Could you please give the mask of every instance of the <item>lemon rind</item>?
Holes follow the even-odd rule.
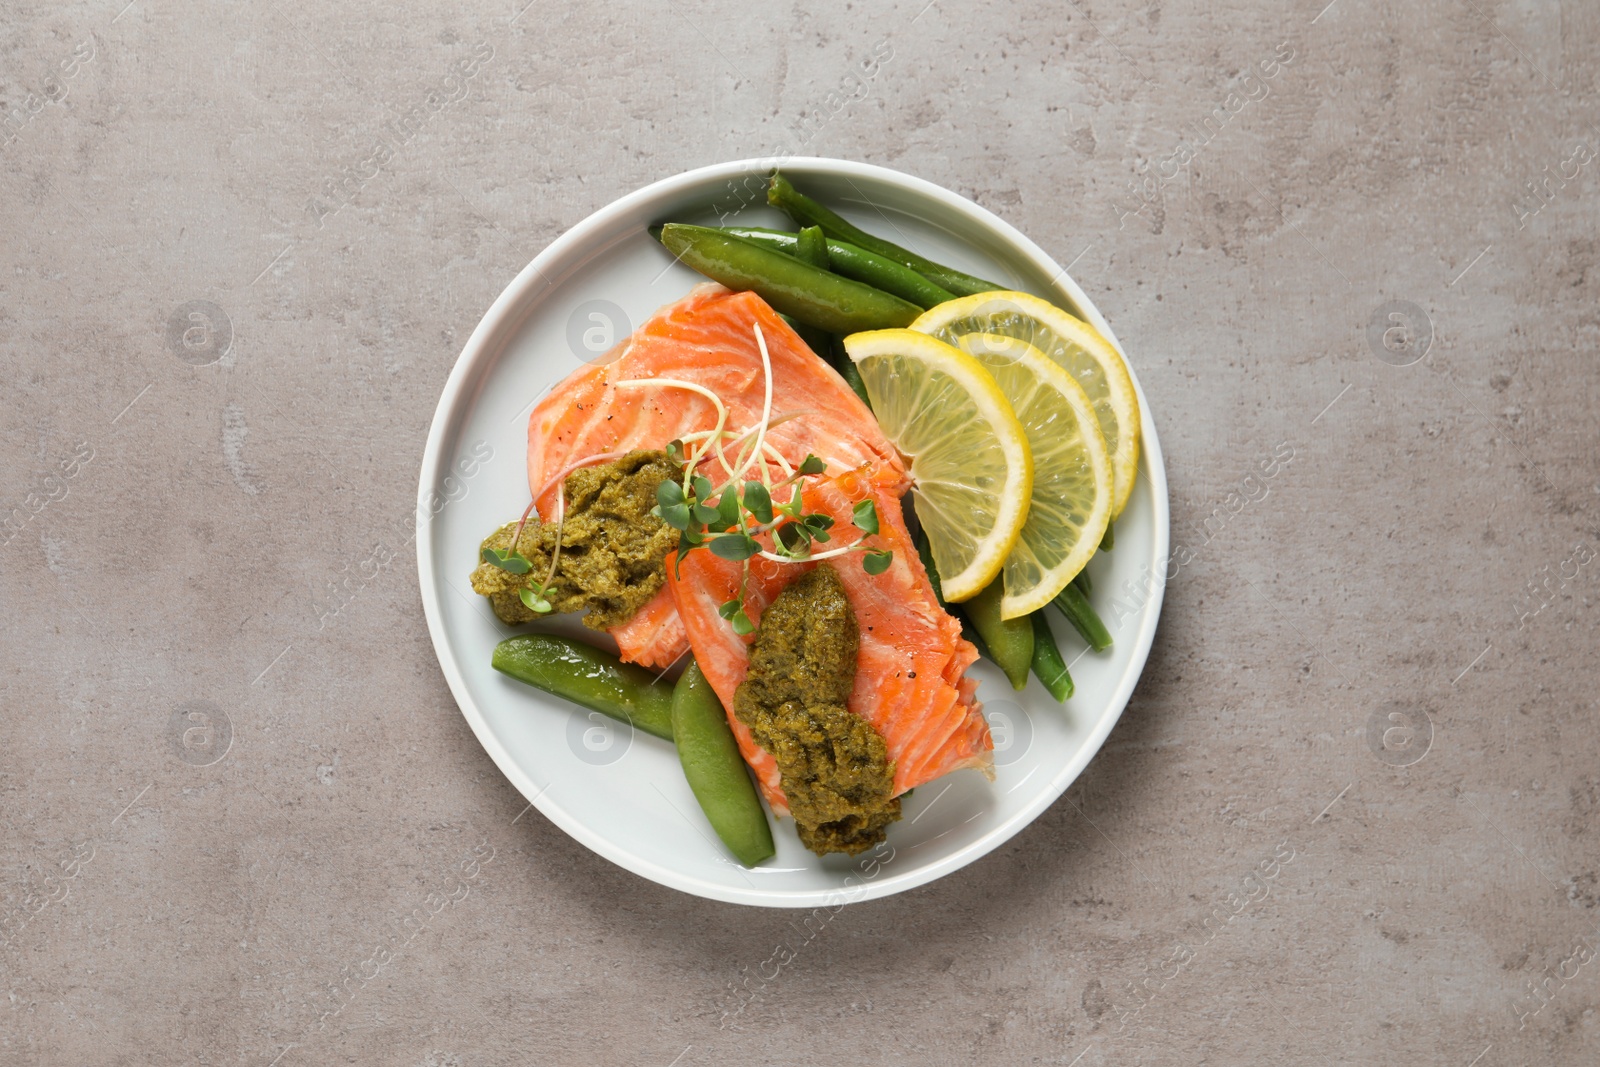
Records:
[[[1085,443],[1097,488],[1093,507],[1075,545],[1063,561],[1045,572],[1044,578],[1023,594],[1006,590],[1001,602],[1000,612],[1003,619],[1017,618],[1045,607],[1076,577],[1096,551],[1111,517],[1114,494],[1111,459],[1092,402],[1082,387],[1066,370],[1035,346],[1019,338],[981,333],[964,334],[961,341],[1011,349],[1006,354],[1024,364],[1060,394],[1076,416]],[[1038,482],[1038,453],[1035,449],[1035,486]],[[1034,511],[1031,506],[1028,522],[1033,522]]]

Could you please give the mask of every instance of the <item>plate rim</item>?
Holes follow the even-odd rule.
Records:
[[[499,741],[470,692],[446,640],[433,557],[434,533],[432,502],[441,479],[445,436],[460,421],[463,392],[492,354],[492,341],[505,332],[514,333],[538,296],[556,285],[541,268],[581,247],[590,237],[639,205],[711,180],[740,178],[781,165],[793,169],[817,169],[904,186],[982,224],[1056,279],[1050,284],[1122,353],[1122,346],[1096,305],[1059,264],[1021,231],[974,201],[925,179],[880,165],[823,156],[750,158],[702,166],[651,182],[595,210],[542,249],[502,290],[467,339],[448,376],[430,422],[419,475],[417,555],[420,592],[434,654],[459,710],[498,769],[528,802],[565,833],[605,859],[633,873],[694,896],[748,906],[795,908],[827,906],[877,899],[933,882],[974,862],[1017,835],[1060,798],[1099,751],[1124,712],[1148,660],[1164,601],[1165,565],[1140,615],[1133,655],[1111,694],[1111,714],[1104,714],[1073,757],[1025,807],[975,841],[929,865],[840,889],[744,889],[708,882],[658,864],[615,845],[546,795]],[[1141,464],[1153,499],[1152,565],[1169,560],[1170,508],[1164,459],[1150,407],[1134,366],[1123,356],[1141,406]]]

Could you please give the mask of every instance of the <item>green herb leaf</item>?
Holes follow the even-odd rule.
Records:
[[[704,503],[696,503],[691,510],[692,515],[698,523],[709,526],[720,521],[720,512],[717,507]]]
[[[528,573],[532,567],[531,562],[519,553],[508,550],[504,550],[486,547],[482,551],[481,557],[483,561],[510,573],[519,575]]]
[[[656,494],[658,504],[664,509],[684,502],[684,494],[682,489],[675,481],[663,481],[658,487]]]
[[[675,529],[684,530],[689,527],[692,519],[690,507],[684,503],[680,502],[661,508],[661,518],[666,524]]]
[[[774,537],[784,552],[792,556],[799,556],[807,554],[812,538],[811,532],[803,523],[787,523],[776,528]]]
[[[548,613],[553,609],[545,594],[554,590],[544,591],[537,586],[520,588],[518,592],[522,603],[529,609],[538,613]]]
[[[808,454],[797,471],[803,475],[820,475],[826,471],[826,463],[813,454]]]
[[[830,529],[834,524],[834,518],[822,513],[813,513],[802,517],[802,522],[815,531],[824,531]]]
[[[687,542],[691,546],[699,546],[706,542],[704,530],[700,527],[691,525],[682,532],[680,540]]]
[[[717,509],[717,524],[715,528],[719,531],[731,529],[737,526],[739,521],[739,501],[736,489],[730,485],[724,492],[719,501]]]
[[[667,443],[664,451],[669,461],[675,464],[682,465],[686,463],[686,458],[683,450],[684,446],[681,440],[675,439]]]
[[[741,609],[731,616],[731,627],[736,634],[741,636],[746,635],[754,631],[755,627],[745,612]]]
[[[705,501],[711,496],[713,488],[710,482],[705,476],[695,475],[690,482],[697,501]]]
[[[757,542],[747,534],[739,533],[731,533],[716,537],[709,542],[709,547],[713,554],[725,559],[736,561],[742,561],[750,558],[758,552]]]
[[[869,551],[863,556],[863,570],[870,575],[878,575],[884,573],[892,563],[893,555],[891,551]]]
[[[745,508],[750,511],[761,524],[770,523],[773,518],[773,507],[769,492],[764,484],[758,481],[747,481],[744,488],[743,501]]]
[[[741,601],[737,598],[727,601],[720,605],[718,611],[719,615],[724,619],[731,619],[735,614],[742,612],[742,606]]]
[[[874,502],[870,499],[866,499],[855,504],[853,508],[853,524],[867,535],[874,535],[880,532],[879,519]]]

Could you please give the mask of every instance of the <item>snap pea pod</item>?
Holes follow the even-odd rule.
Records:
[[[915,305],[885,292],[810,265],[795,258],[713,228],[668,223],[651,231],[681,262],[732,289],[754,291],[776,310],[831,333],[847,334],[867,330],[908,326],[922,311]]]
[[[830,363],[840,374],[862,402],[871,410],[872,406],[859,370],[843,349],[842,339],[836,335],[830,339]]]
[[[836,273],[873,286],[926,308],[954,299],[954,294],[930,281],[915,271],[895,261],[842,240],[827,239],[828,267]],[[782,252],[793,254],[798,242],[798,235],[770,229],[747,227],[728,227],[725,231]]]
[[[730,727],[722,703],[693,660],[673,689],[671,701],[671,724],[679,757],[688,783],[707,818],[723,843],[745,867],[752,867],[776,854],[770,826]]]
[[[1074,584],[1069,584],[1053,601],[1087,643],[1097,651],[1102,651],[1111,646],[1113,642],[1102,621],[1080,589]]]
[[[501,641],[494,649],[491,666],[512,678],[624,722],[653,735],[672,741],[672,690],[664,684],[655,684],[657,676],[638,666],[623,663],[616,657],[580,642],[549,634],[524,634]]]
[[[1060,703],[1072,697],[1075,687],[1067,666],[1055,641],[1044,613],[1041,609],[1026,617],[1032,620],[1034,639],[1032,670],[1048,690]]]
[[[998,576],[983,590],[962,604],[962,608],[983,640],[994,662],[1002,669],[1015,690],[1025,689],[1034,658],[1035,644],[1034,627],[1027,617],[1003,619],[999,611],[1004,593],[1003,578]]]
[[[944,289],[959,296],[1001,290],[1007,287],[975,277],[934,262],[861,230],[821,204],[798,192],[788,180],[775,171],[769,182],[768,203],[782,210],[801,226],[818,225],[829,237],[850,243],[909,268]]]
[[[825,237],[819,228],[812,227],[797,234],[797,243],[794,255],[803,262],[823,270],[829,270],[829,263]],[[825,360],[829,357],[830,335],[825,331],[804,323],[797,323],[796,332],[817,355]]]

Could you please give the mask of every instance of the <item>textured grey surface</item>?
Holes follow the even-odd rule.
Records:
[[[1596,595],[1596,347],[1600,329],[1595,163],[1600,16],[1591,2],[1217,2],[843,5],[826,14],[745,4],[355,3],[18,2],[0,13],[1,191],[0,533],[0,1063],[401,1064],[863,1062],[1125,1064],[1592,1064],[1600,1053]],[[811,917],[697,901],[615,869],[550,827],[503,781],[453,706],[427,640],[407,535],[423,438],[446,373],[481,312],[531,255],[592,210],[651,180],[709,162],[790,150],[882,162],[957,189],[1005,216],[1071,268],[1118,330],[1144,381],[1167,452],[1179,560],[1145,679],[1106,748],[1062,801],[1002,850],[931,887]],[[422,121],[378,168],[372,146],[413,106]],[[1293,459],[1264,480],[1258,466],[1283,446]],[[877,50],[872,78],[846,81]]]

